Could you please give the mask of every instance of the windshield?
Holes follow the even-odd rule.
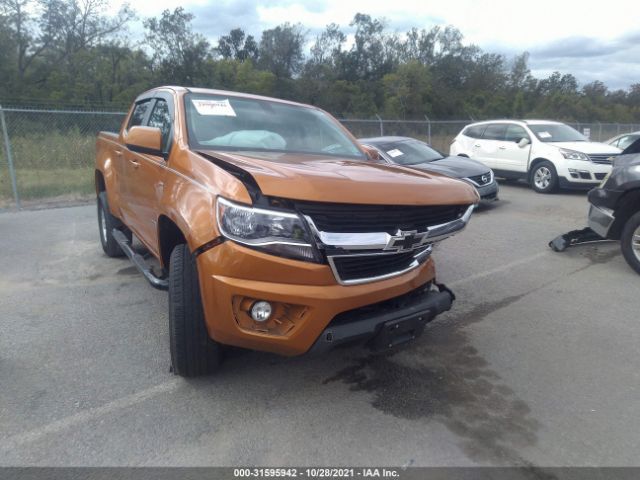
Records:
[[[528,126],[540,141],[545,142],[565,142],[588,141],[588,139],[576,130],[564,124],[529,124]]]
[[[199,94],[186,94],[185,99],[186,122],[189,134],[189,141],[191,149],[213,149],[217,150],[306,153],[362,159],[366,158],[358,147],[327,114],[312,108],[281,103],[272,101],[230,96]]]
[[[408,165],[429,162],[436,160],[442,159],[443,155],[423,142],[416,140],[405,140],[401,141],[380,144],[375,144],[376,148],[380,149],[383,153],[395,163],[402,165]]]

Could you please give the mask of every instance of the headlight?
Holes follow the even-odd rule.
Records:
[[[575,151],[561,148],[560,151],[562,155],[563,155],[565,159],[573,160],[577,160],[590,161],[589,157],[585,154],[580,152]]]
[[[300,217],[293,213],[244,206],[219,197],[217,203],[217,216],[219,231],[227,238],[237,242],[275,255],[309,261],[317,260],[305,225]]]

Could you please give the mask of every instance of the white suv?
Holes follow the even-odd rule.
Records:
[[[454,140],[450,148],[450,154],[468,157],[481,162],[492,169],[497,176],[505,178],[522,178],[527,180],[535,191],[542,193],[551,193],[559,187],[570,188],[590,188],[599,184],[611,170],[613,158],[622,151],[618,148],[602,143],[592,142],[574,129],[562,123],[542,120],[529,120],[519,121],[502,120],[474,123],[464,128]]]

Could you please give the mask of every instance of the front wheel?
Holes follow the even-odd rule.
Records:
[[[193,377],[212,373],[218,368],[221,362],[221,345],[210,338],[206,328],[200,290],[196,259],[184,243],[175,247],[170,256],[169,275],[169,326],[170,348],[173,372],[178,375],[186,377]]]
[[[640,274],[640,212],[638,212],[627,221],[623,229],[621,237],[621,247],[623,255],[628,263],[636,272]]]
[[[551,193],[557,190],[559,179],[554,165],[548,161],[543,161],[543,162],[536,164],[530,175],[530,182],[533,189],[539,193]]]

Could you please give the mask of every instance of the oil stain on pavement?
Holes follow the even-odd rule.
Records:
[[[478,462],[499,464],[528,465],[517,450],[536,444],[539,422],[531,417],[529,407],[507,386],[472,345],[463,327],[482,320],[493,312],[518,301],[524,294],[493,302],[483,303],[456,317],[456,323],[429,329],[420,341],[397,353],[372,355],[359,359],[324,382],[342,381],[355,391],[365,391],[373,394],[372,406],[387,414],[410,420],[431,420],[441,422],[460,439],[460,446],[469,458]]]

